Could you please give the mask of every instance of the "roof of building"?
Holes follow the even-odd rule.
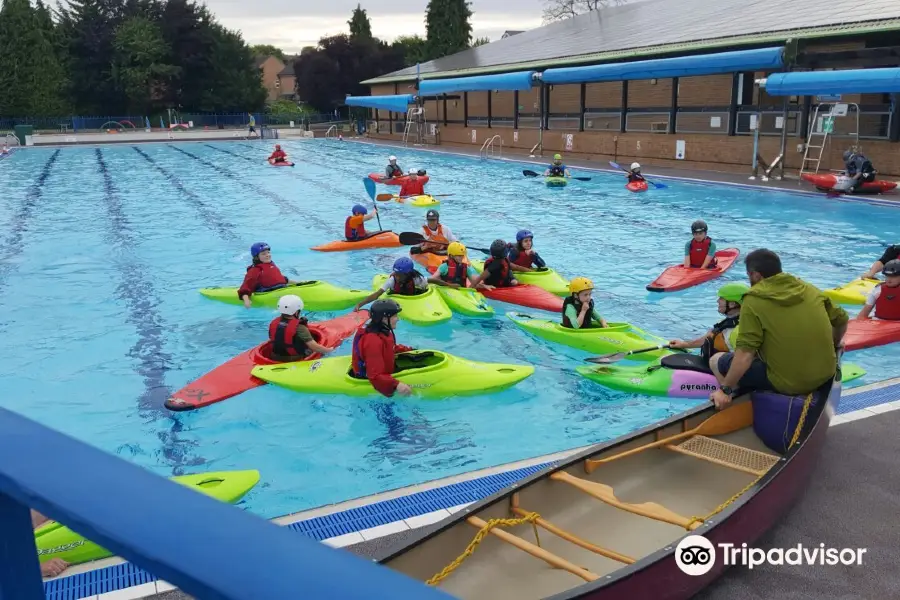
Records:
[[[715,49],[733,49],[740,46],[781,43],[792,37],[826,37],[880,31],[900,30],[900,0],[830,0],[824,4],[815,0],[646,0],[620,6],[612,6],[501,39],[420,65],[422,78],[472,75],[523,69],[538,69]],[[367,85],[415,79],[417,68],[411,67],[362,82]]]
[[[287,63],[283,69],[278,73],[278,76],[295,76],[295,73],[293,61]]]
[[[505,38],[524,33],[524,30],[507,30],[502,34],[501,39],[505,39]]]

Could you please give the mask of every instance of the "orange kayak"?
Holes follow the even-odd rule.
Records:
[[[440,255],[427,252],[426,253],[416,254],[410,254],[410,257],[419,264],[427,268],[429,272],[433,273],[442,264],[448,259],[447,255]]]
[[[378,232],[374,232],[362,240],[354,241],[338,240],[310,248],[313,250],[325,252],[346,251],[363,249],[382,248],[392,248],[402,246],[398,235],[388,230]]]

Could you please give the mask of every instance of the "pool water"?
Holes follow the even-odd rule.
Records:
[[[297,167],[272,169],[265,162],[270,143],[222,142],[25,150],[0,163],[0,330],[4,350],[0,373],[0,404],[163,475],[227,469],[259,468],[263,480],[243,503],[253,512],[269,517],[474,469],[609,439],[698,405],[698,401],[644,397],[608,391],[574,373],[586,353],[533,339],[502,316],[518,307],[496,303],[497,317],[487,320],[460,318],[430,329],[401,322],[397,334],[401,343],[438,349],[476,360],[535,364],[535,375],[504,393],[439,401],[304,395],[267,385],[195,412],[169,413],[162,404],[173,391],[262,340],[274,312],[212,302],[196,293],[203,286],[238,285],[249,262],[249,245],[269,241],[276,263],[294,279],[323,279],[345,287],[370,287],[373,275],[386,271],[405,248],[321,254],[307,248],[340,237],[352,204],[367,201],[361,177],[382,168],[392,151],[404,168],[428,168],[430,192],[454,194],[440,205],[442,220],[472,246],[487,247],[497,236],[511,239],[521,227],[535,231],[535,248],[567,277],[585,275],[595,280],[597,306],[608,320],[627,321],[665,337],[694,338],[718,319],[714,292],[720,283],[745,280],[741,263],[716,282],[672,294],[649,294],[644,287],[668,264],[680,262],[692,220],[704,217],[719,247],[768,247],[780,252],[786,269],[824,288],[850,281],[898,238],[897,212],[892,207],[673,181],[668,189],[629,194],[620,175],[589,173],[593,181],[552,190],[520,173],[530,165],[350,142],[307,140],[282,143]],[[890,346],[852,353],[848,358],[869,370],[862,384],[894,375]],[[426,209],[379,202],[382,226],[398,231],[419,229]]]

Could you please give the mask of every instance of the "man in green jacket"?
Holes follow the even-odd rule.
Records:
[[[850,319],[844,310],[836,306],[815,287],[790,274],[783,273],[780,259],[773,251],[758,248],[746,256],[745,263],[752,288],[744,295],[734,353],[717,353],[710,360],[710,366],[721,387],[709,396],[719,409],[730,403],[737,388],[748,390],[770,390],[787,395],[802,395],[814,391],[834,377],[837,366],[837,351]]]

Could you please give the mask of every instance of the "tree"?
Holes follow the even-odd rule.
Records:
[[[251,50],[254,55],[262,57],[269,56],[274,56],[284,62],[286,59],[284,52],[273,45],[267,44],[257,44],[250,47]]]
[[[462,51],[468,48],[472,38],[472,34],[470,2],[466,0],[429,0],[426,11],[427,54],[429,59],[435,59]]]
[[[261,74],[255,66],[252,52],[239,34],[213,22],[209,24],[211,68],[202,80],[203,87],[200,93],[199,103],[191,106],[196,110],[208,112],[252,112],[263,108],[267,94],[262,84]]]
[[[114,51],[111,74],[118,88],[121,89],[128,102],[127,111],[131,114],[148,114],[165,108],[162,101],[166,96],[171,80],[180,73],[180,68],[166,62],[168,48],[158,25],[146,17],[136,16],[125,21],[117,28],[113,43]]]
[[[477,38],[472,42],[471,47],[475,47],[487,44],[489,44],[491,41],[489,37],[480,37],[478,38]]]
[[[398,36],[392,44],[391,48],[398,52],[402,58],[403,63],[403,67],[413,66],[415,64],[427,61],[427,43],[425,39],[417,35],[411,36]]]
[[[359,5],[353,10],[351,18],[348,22],[350,33],[350,40],[355,41],[373,40],[370,20],[365,9],[361,9],[361,5]]]
[[[545,23],[567,19],[582,14],[611,6],[618,6],[626,4],[627,0],[545,0],[545,8],[543,14],[543,18]]]

